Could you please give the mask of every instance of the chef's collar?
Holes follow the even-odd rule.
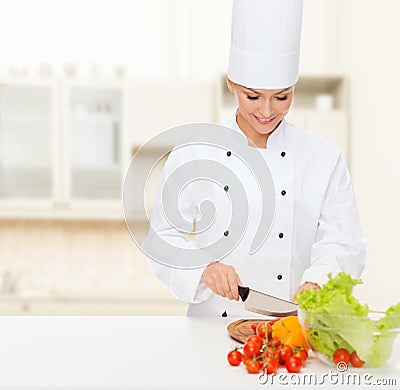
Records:
[[[282,120],[275,130],[269,135],[267,142],[267,148],[269,149],[274,148],[281,144],[284,136],[286,126],[286,122],[284,118]],[[237,122],[237,120],[238,108],[235,113],[232,121],[233,123],[232,129],[240,133],[242,136],[247,138],[245,134],[240,128]],[[262,148],[258,148],[262,150],[264,149]]]

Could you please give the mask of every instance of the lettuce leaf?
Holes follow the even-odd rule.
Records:
[[[400,327],[400,303],[397,304],[390,307],[386,310],[384,317],[377,321],[377,333],[373,337],[374,341],[372,349],[367,361],[373,366],[379,367],[390,357],[393,343],[398,333],[397,329]]]

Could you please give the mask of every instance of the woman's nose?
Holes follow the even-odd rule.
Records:
[[[272,116],[273,112],[273,108],[270,100],[265,100],[267,101],[264,101],[261,108],[261,112],[264,118],[268,118]]]

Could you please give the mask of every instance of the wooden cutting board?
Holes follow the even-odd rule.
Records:
[[[268,322],[268,320],[264,320],[259,318],[257,319],[243,319],[235,321],[231,323],[226,327],[231,337],[237,341],[244,343],[249,336],[255,334],[254,330],[251,327],[252,324],[258,324],[261,322]]]

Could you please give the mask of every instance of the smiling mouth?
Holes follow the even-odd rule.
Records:
[[[261,124],[269,124],[273,122],[275,118],[276,117],[270,118],[272,119],[267,119],[259,117],[258,117],[255,115],[254,114],[255,119]]]

